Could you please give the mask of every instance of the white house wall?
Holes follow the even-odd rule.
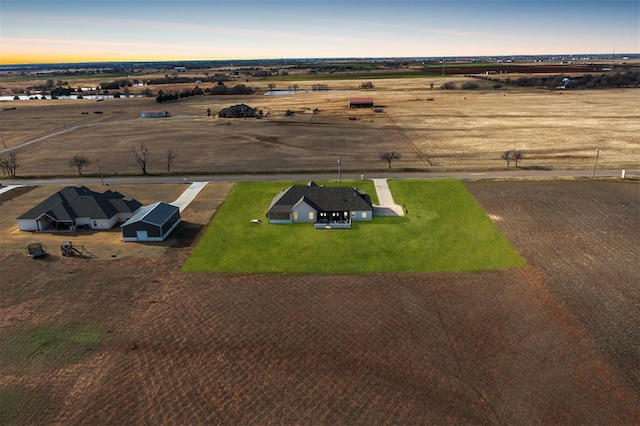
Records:
[[[118,217],[114,216],[113,218],[109,219],[93,219],[85,217],[79,217],[75,219],[76,228],[82,228],[88,225],[89,229],[110,229],[118,222]]]

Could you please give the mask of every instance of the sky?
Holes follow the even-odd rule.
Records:
[[[0,64],[114,61],[205,60],[240,59],[316,58],[433,57],[574,54],[640,53],[640,0],[556,0],[552,1],[498,0],[245,0],[0,0]]]

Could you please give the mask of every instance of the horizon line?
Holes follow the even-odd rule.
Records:
[[[170,62],[181,63],[206,62],[259,61],[267,61],[271,62],[282,61],[339,60],[380,60],[403,59],[423,60],[428,59],[434,60],[472,58],[512,58],[547,57],[577,57],[600,56],[608,56],[612,58],[626,56],[640,56],[640,52],[621,52],[617,53],[613,52],[591,52],[589,53],[555,53],[533,54],[511,54],[481,55],[419,56],[382,56],[378,57],[370,56],[358,56],[292,57],[238,58],[198,59],[171,58],[145,59],[129,59],[119,60],[115,59],[93,60],[83,60],[53,61],[44,60],[36,62],[4,61],[0,62],[0,67],[23,66],[58,65],[99,64],[130,63],[166,63]]]

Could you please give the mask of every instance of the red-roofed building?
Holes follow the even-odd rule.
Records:
[[[349,101],[349,108],[372,108],[374,105],[374,99],[372,98],[350,98]]]

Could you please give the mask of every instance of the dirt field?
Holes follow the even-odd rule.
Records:
[[[3,107],[16,109],[0,110],[0,121],[5,145],[9,148],[51,133],[55,135],[17,150],[20,176],[46,176],[73,175],[76,171],[67,164],[74,154],[86,154],[93,162],[85,173],[98,175],[97,158],[102,159],[106,175],[141,173],[132,158],[131,149],[145,142],[152,153],[149,164],[150,173],[166,173],[166,151],[171,148],[178,156],[172,168],[172,173],[211,173],[333,170],[339,156],[345,171],[384,170],[388,165],[379,159],[380,152],[395,151],[403,157],[393,167],[423,170],[498,170],[507,167],[500,155],[504,150],[519,149],[526,155],[521,167],[549,169],[589,169],[593,167],[596,149],[603,150],[598,161],[602,168],[640,169],[640,149],[637,143],[640,103],[637,89],[584,91],[508,90],[449,91],[437,89],[442,83],[452,80],[463,81],[459,76],[435,79],[394,79],[375,81],[375,89],[367,91],[358,90],[359,81],[324,81],[337,91],[274,96],[204,96],[171,103],[157,104],[154,99],[116,99],[100,102],[94,100],[22,101],[3,102]],[[221,108],[244,102],[271,115],[263,119],[219,119],[207,116],[207,108],[215,115]],[[347,108],[349,97],[372,96],[385,113],[376,113],[369,109],[355,110]],[[174,116],[169,119],[138,119],[141,110],[167,110]],[[312,82],[299,82],[300,90],[310,89]],[[294,82],[282,82],[275,89],[286,89]],[[296,113],[291,117],[283,116],[288,109]],[[437,90],[428,90],[433,82]]]
[[[21,329],[41,324],[98,323],[105,332],[105,339],[77,363],[63,363],[58,359],[40,368],[0,362],[0,395],[20,408],[7,418],[12,424],[250,424],[433,424],[456,423],[527,424],[634,424],[640,422],[639,299],[637,281],[639,266],[640,185],[632,183],[578,181],[538,182],[469,182],[465,184],[530,263],[525,269],[463,274],[385,274],[352,276],[238,275],[186,274],[179,271],[193,237],[165,249],[162,257],[80,260],[52,256],[46,261],[34,261],[19,253],[0,253],[0,276],[5,277],[0,305],[0,347],[6,347]],[[214,209],[199,207],[190,213],[202,220]]]

